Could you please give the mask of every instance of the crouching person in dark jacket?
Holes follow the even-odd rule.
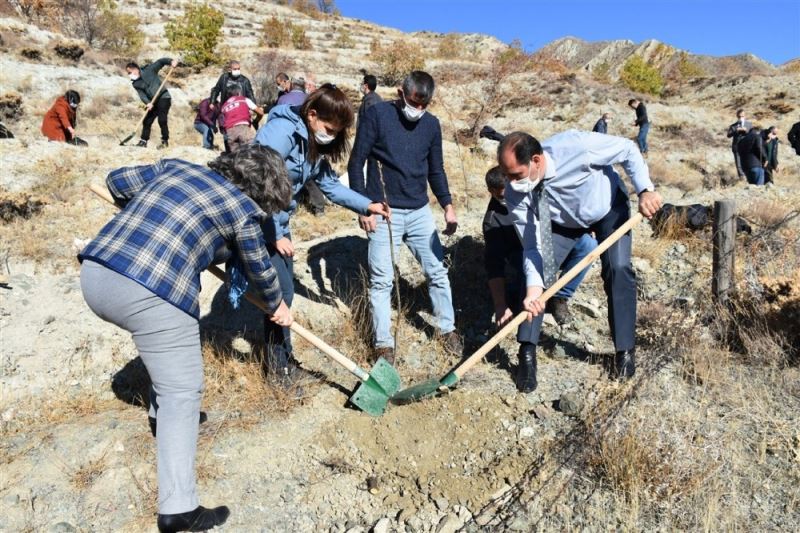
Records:
[[[175,159],[164,159],[152,165],[122,168],[112,171],[106,180],[110,194],[122,209],[78,255],[81,265],[81,288],[88,306],[101,318],[130,332],[151,380],[150,413],[156,423],[158,492],[158,531],[202,531],[224,523],[230,512],[225,506],[208,509],[199,505],[196,488],[195,462],[203,385],[203,363],[199,330],[200,273],[215,262],[229,261],[229,273],[237,270],[248,279],[253,290],[271,312],[268,319],[280,326],[289,327],[293,320],[270,259],[261,227],[270,220],[270,215],[288,208],[292,192],[283,159],[272,149],[258,145],[247,145],[234,154],[223,154],[206,167]],[[232,284],[241,289],[237,275],[231,274]],[[231,290],[232,301],[242,292]]]
[[[146,148],[150,135],[151,126],[157,117],[161,135],[161,144],[158,148],[164,148],[168,146],[169,137],[168,120],[168,115],[171,105],[171,97],[169,91],[164,87],[159,91],[162,81],[158,73],[165,65],[177,66],[177,61],[169,58],[163,58],[141,68],[135,62],[127,63],[126,70],[141,101],[145,104],[147,111],[143,123],[140,141],[137,146]]]

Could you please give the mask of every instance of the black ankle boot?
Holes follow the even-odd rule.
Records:
[[[519,391],[525,393],[529,393],[535,390],[537,386],[536,371],[537,371],[536,346],[528,343],[520,344],[518,355],[519,363],[517,368],[516,379],[516,384]]]
[[[630,350],[620,351],[616,352],[615,358],[614,377],[618,379],[626,379],[631,377],[634,375],[636,367],[635,362],[635,348]]]
[[[221,506],[211,509],[207,509],[201,506],[199,506],[192,511],[176,514],[159,514],[157,520],[157,525],[160,533],[169,533],[185,531],[203,531],[214,528],[216,526],[224,524],[230,513],[228,506]]]
[[[157,419],[153,417],[148,416],[148,421],[151,433],[153,437],[156,437],[157,427]],[[207,416],[206,412],[201,411],[199,417],[199,423],[202,424],[207,421]]]

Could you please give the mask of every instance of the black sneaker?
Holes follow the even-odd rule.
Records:
[[[230,514],[230,509],[226,506],[222,506],[210,509],[199,506],[192,511],[176,514],[158,514],[157,523],[158,529],[160,533],[172,533],[184,531],[205,531],[225,523]]]
[[[442,335],[442,339],[445,350],[449,355],[453,356],[462,357],[464,349],[463,341],[455,330]]]
[[[169,147],[169,144],[167,140],[162,140],[160,146],[159,144],[158,149],[164,149]]]
[[[568,305],[568,299],[563,297],[553,297],[546,302],[545,309],[545,313],[550,313],[558,324],[561,325],[571,321],[572,317]]]
[[[147,141],[143,140],[141,140],[134,146],[139,147],[147,147]]]

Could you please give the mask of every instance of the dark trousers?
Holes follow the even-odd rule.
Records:
[[[161,137],[162,141],[169,141],[168,119],[168,115],[171,104],[171,98],[166,98],[162,97],[157,100],[152,109],[146,115],[144,119],[142,128],[141,139],[145,141],[149,140],[150,136],[151,126],[157,117],[158,123],[161,133]]]
[[[738,177],[741,179],[745,177],[745,172],[742,167],[741,160],[738,150],[735,146],[732,151],[733,151],[734,158]]]
[[[290,332],[290,328],[280,326],[270,321],[269,317],[265,317],[264,325],[265,333],[265,342],[271,359],[269,363],[278,367],[285,366],[292,353],[292,348]],[[272,246],[268,244],[268,250],[270,254],[270,260],[277,273],[282,292],[283,299],[287,306],[291,307],[294,295],[293,276],[293,258],[283,256]]]
[[[323,212],[326,204],[325,196],[317,184],[313,179],[309,179],[301,190],[300,201],[310,209],[312,213],[317,214]]]
[[[636,301],[637,292],[635,275],[631,262],[632,233],[628,232],[601,255],[601,275],[607,297],[609,325],[616,351],[632,350],[635,345]],[[588,228],[572,229],[553,224],[552,228],[553,248],[556,264],[561,264],[583,234],[594,231],[599,244],[630,218],[630,211],[627,195],[618,189],[611,211],[603,218]],[[518,328],[517,339],[520,343],[538,344],[542,325],[543,315],[539,315],[530,322],[525,322]]]

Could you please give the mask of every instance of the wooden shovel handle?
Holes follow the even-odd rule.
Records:
[[[540,302],[544,303],[560,290],[564,286],[595,260],[606,250],[642,220],[642,214],[638,212],[627,221],[601,243],[577,264],[563,275],[538,298]],[[490,351],[521,324],[527,317],[527,311],[522,311],[517,315],[471,356],[456,368],[453,372],[459,379]]]
[[[318,349],[327,355],[361,380],[365,381],[369,379],[369,373],[362,369],[357,364],[329,345],[305,328],[296,322],[293,322],[290,329]],[[91,184],[89,187],[91,191],[109,203],[114,204],[114,200],[108,190],[95,184]],[[262,300],[250,292],[246,292],[245,297],[248,301],[257,307],[266,314],[271,314]],[[225,282],[226,278],[225,272],[216,265],[210,265],[207,270],[220,280]]]

